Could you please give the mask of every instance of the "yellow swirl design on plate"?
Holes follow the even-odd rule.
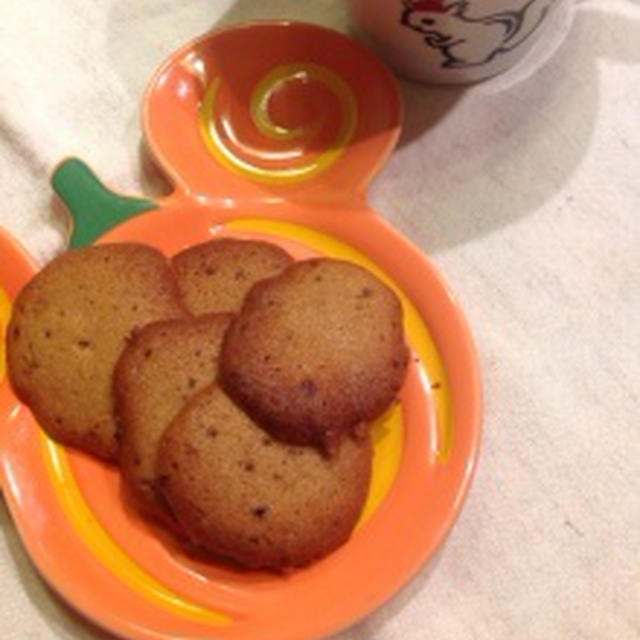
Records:
[[[198,605],[174,593],[146,572],[120,548],[98,521],[84,499],[71,468],[64,448],[43,434],[41,434],[45,462],[54,488],[66,517],[82,541],[97,560],[128,587],[148,600],[155,605],[175,615],[196,621],[219,626],[230,624],[231,618],[224,614]]]
[[[342,78],[330,69],[311,63],[294,63],[276,67],[258,82],[248,106],[254,124],[267,144],[270,140],[293,141],[302,144],[317,132],[319,124],[314,122],[310,127],[285,128],[273,122],[269,108],[271,99],[280,88],[293,81],[316,82],[329,89],[340,105],[340,118],[334,138],[323,151],[317,154],[308,154],[302,149],[303,160],[302,164],[283,167],[270,167],[258,151],[252,159],[240,157],[225,141],[219,130],[222,124],[228,129],[233,126],[227,118],[221,118],[217,112],[217,104],[221,81],[216,77],[206,90],[199,112],[199,128],[208,150],[223,166],[247,178],[270,183],[293,183],[306,180],[324,171],[334,164],[345,151],[355,132],[358,112],[356,100],[350,87]]]
[[[6,373],[6,330],[11,314],[11,304],[8,297],[3,289],[0,286],[0,383],[4,380]]]

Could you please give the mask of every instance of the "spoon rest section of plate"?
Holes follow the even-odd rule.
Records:
[[[172,55],[153,77],[144,99],[143,128],[149,145],[158,162],[179,190],[201,200],[226,198],[348,201],[363,196],[365,187],[393,149],[400,130],[401,110],[399,95],[392,76],[377,58],[350,38],[314,25],[283,23],[257,23],[204,36]]]

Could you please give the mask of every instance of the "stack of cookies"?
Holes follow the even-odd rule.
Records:
[[[29,406],[42,427],[53,439],[119,465],[126,490],[145,513],[161,521],[189,543],[248,567],[286,570],[311,563],[342,545],[350,537],[368,494],[373,452],[368,423],[382,413],[399,393],[409,357],[403,334],[401,306],[395,294],[367,270],[347,262],[323,258],[296,262],[276,244],[221,238],[188,249],[168,260],[154,248],[136,244],[101,245],[64,253],[34,277],[19,295],[7,333],[7,356],[10,380],[18,397]]]

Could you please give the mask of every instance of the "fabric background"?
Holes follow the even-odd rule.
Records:
[[[470,88],[437,88],[401,83],[406,103],[406,125],[400,145],[370,190],[373,206],[435,261],[467,314],[480,353],[486,402],[483,449],[476,478],[462,514],[443,548],[421,574],[389,603],[337,638],[344,640],[500,640],[639,639],[640,630],[640,3],[636,0],[589,0],[578,3],[570,30],[566,21],[517,71]],[[74,153],[86,159],[106,182],[122,191],[158,194],[165,188],[141,142],[138,105],[151,72],[175,48],[216,24],[266,17],[291,17],[346,29],[346,12],[340,0],[185,0],[3,0],[0,6],[0,224],[16,235],[41,264],[63,249],[65,215],[48,186],[48,173],[61,158]],[[24,552],[4,503],[0,500],[0,629],[3,640],[108,639],[68,608],[41,581]]]

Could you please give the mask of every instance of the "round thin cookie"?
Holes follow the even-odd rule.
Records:
[[[146,326],[131,340],[121,355],[114,372],[113,384],[120,443],[120,465],[125,486],[147,514],[163,520],[169,517],[165,502],[157,491],[156,480],[156,467],[157,451],[162,434],[190,397],[216,380],[218,358],[222,339],[231,319],[231,314],[213,314],[200,317],[156,322]]]
[[[218,386],[212,385],[193,397],[165,432],[158,452],[158,472],[161,487],[180,525],[190,542],[215,554],[228,557],[247,567],[285,570],[305,565],[324,556],[339,547],[349,538],[364,505],[371,475],[372,447],[369,434],[360,440],[346,438],[332,458],[327,458],[314,448],[288,445],[271,438],[234,404]]]
[[[395,397],[403,381],[408,359],[408,350],[404,340],[401,304],[394,292],[367,270],[351,263],[329,259],[314,259],[295,263],[278,276],[259,283],[252,288],[224,340],[220,360],[220,383],[230,396],[264,428],[276,437],[290,443],[318,445],[330,452],[343,435],[382,413]]]
[[[221,238],[193,246],[175,255],[171,261],[185,306],[195,315],[217,312],[233,312],[238,311],[248,290],[259,280],[276,275],[292,262],[292,258],[282,249],[276,245],[260,241]]]
[[[153,248],[136,244],[110,244],[68,251],[50,263],[27,284],[17,298],[7,334],[7,357],[10,381],[18,397],[30,407],[39,423],[50,436],[61,443],[78,447],[103,459],[115,460],[118,450],[112,398],[112,373],[117,360],[128,339],[136,330],[153,321],[184,316],[174,279],[165,257]]]

